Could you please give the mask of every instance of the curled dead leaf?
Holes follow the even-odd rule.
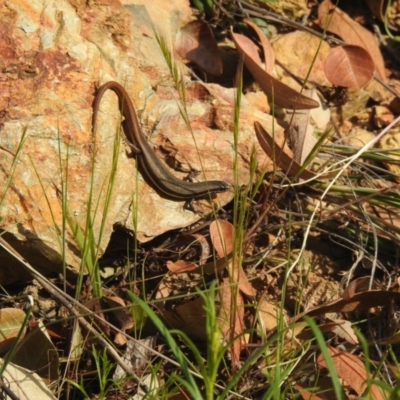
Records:
[[[263,50],[265,67],[265,72],[271,73],[272,70],[275,63],[275,54],[270,42],[263,32],[258,26],[258,25],[249,19],[244,19],[244,21],[248,26],[252,28],[257,35],[260,41]],[[257,60],[257,58],[254,59]]]
[[[297,162],[293,158],[282,146],[284,143],[280,144],[273,135],[270,135],[257,120],[254,124],[257,138],[260,145],[264,151],[278,167],[282,169],[288,176],[297,177],[306,180],[310,180],[315,178],[324,179],[334,176],[337,172],[328,172],[316,173],[304,168]]]
[[[2,375],[2,381],[7,382],[7,386],[16,399],[23,400],[41,399],[42,400],[55,400],[59,397],[55,397],[40,376],[31,370],[23,368],[11,362],[8,362]],[[6,394],[5,390],[1,390],[4,394],[4,398],[12,398]],[[3,367],[4,360],[0,359],[0,367]]]
[[[270,102],[272,102],[281,107],[291,109],[310,109],[318,107],[319,105],[316,101],[305,96],[279,81],[265,71],[260,64],[259,57],[254,57],[255,52],[257,52],[255,44],[250,39],[243,35],[231,32],[232,38],[239,53],[242,57],[246,66],[267,96]]]
[[[179,56],[193,62],[207,73],[216,76],[220,76],[223,71],[223,65],[221,55],[213,34],[209,26],[204,21],[198,20],[190,22],[181,29],[177,36],[175,44],[175,50]]]

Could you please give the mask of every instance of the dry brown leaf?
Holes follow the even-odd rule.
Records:
[[[358,344],[358,339],[353,330],[352,325],[350,321],[342,320],[328,320],[329,322],[318,325],[319,330],[323,333],[330,332],[335,334],[346,341],[351,344]],[[309,327],[296,334],[296,337],[301,340],[310,340],[315,337],[314,333]]]
[[[243,35],[234,33],[231,31],[232,38],[239,53],[243,58],[246,66],[267,96],[269,101],[272,102],[281,107],[291,109],[309,109],[318,107],[319,105],[316,101],[301,94],[276,79],[264,70],[257,59],[255,60],[252,56],[254,53],[254,44],[250,39]]]
[[[289,132],[289,136],[293,153],[293,159],[300,164],[301,166],[317,142],[317,138],[313,134],[314,130],[310,122],[310,110],[297,110],[289,111],[288,109],[287,114],[290,125]],[[309,97],[313,96],[313,90],[304,90],[304,94]]]
[[[261,66],[262,64],[262,60],[259,53],[259,48],[251,39],[246,37],[247,36],[240,35],[239,37],[245,48],[246,52],[246,55],[256,62],[257,64]]]
[[[228,267],[229,275],[232,281],[238,284],[239,289],[249,300],[253,300],[256,296],[256,292],[248,280],[242,268],[239,264],[237,259],[230,261]]]
[[[194,273],[207,274],[216,274],[226,268],[232,254],[232,243],[230,243],[230,251],[225,253],[223,249],[227,245],[224,240],[227,238],[231,238],[227,243],[232,242],[232,226],[224,221],[220,221],[219,225],[213,222],[210,227],[210,231],[211,239],[220,259],[203,264],[198,265],[197,263],[189,262],[181,260],[175,262],[167,261],[167,267],[171,273],[181,273],[190,271]],[[202,242],[206,242],[205,238],[201,235],[202,240],[198,240],[202,245],[202,255],[200,259],[200,264],[205,260],[205,255],[209,256],[209,246]],[[218,231],[218,226],[220,227],[221,231]],[[198,239],[197,235],[194,236]]]
[[[357,292],[364,292],[368,290],[369,283],[370,281],[370,277],[366,276],[362,277],[352,280],[345,289],[342,294],[342,298],[346,300],[350,300]]]
[[[244,21],[248,26],[252,28],[257,35],[260,41],[263,50],[265,65],[265,72],[271,73],[272,70],[275,63],[275,55],[274,51],[270,42],[261,29],[254,22],[249,19],[244,19]],[[254,61],[259,61],[256,59],[258,58],[254,57]],[[259,63],[261,64],[261,59]]]
[[[184,260],[179,260],[175,262],[169,261],[168,260],[166,264],[168,269],[172,274],[177,274],[191,271],[195,270],[199,268],[197,264],[193,262],[189,262]]]
[[[177,246],[191,246],[195,244],[200,245],[201,252],[199,262],[201,265],[199,268],[198,263],[183,260],[179,260],[175,262],[167,261],[167,267],[172,274],[177,274],[186,272],[191,271],[197,273],[205,273],[209,274],[215,272],[215,266],[213,262],[212,265],[204,264],[210,255],[211,251],[210,246],[207,240],[204,235],[196,234],[190,234],[182,237],[177,244]],[[224,265],[220,268],[222,269],[226,266]]]
[[[198,253],[200,253],[199,258],[199,262],[202,263],[206,262],[211,253],[211,249],[208,241],[204,235],[198,234],[188,234],[181,236],[176,244],[177,249],[179,247],[183,249],[196,246],[196,249],[198,249]]]
[[[322,102],[316,90],[313,90],[311,96],[315,100],[319,103],[319,107],[315,109],[310,110],[310,115],[312,120],[319,131],[325,131],[330,123],[331,119],[331,113],[329,108],[326,104]]]
[[[216,304],[218,319],[218,325],[225,341],[229,341],[243,332],[244,306],[243,300],[238,290],[234,291],[227,278],[216,293]],[[206,312],[204,308],[204,301],[202,297],[198,298],[176,306],[173,310],[159,310],[160,315],[166,324],[172,328],[181,330],[193,338],[199,340],[204,341],[208,340],[206,329]],[[245,340],[242,334],[239,339],[235,340],[230,351],[235,364],[238,362],[242,344]]]
[[[192,236],[196,241],[196,243],[200,244],[201,248],[201,253],[199,261],[200,263],[204,263],[207,260],[211,253],[211,249],[208,241],[204,235],[196,234],[192,234],[194,235],[189,235]]]
[[[128,309],[123,299],[119,297],[115,296],[108,296],[103,298],[104,300],[110,308],[113,308],[112,312],[119,324],[119,329],[125,332],[125,331],[134,327],[134,320],[132,315]],[[114,342],[119,345],[125,345],[127,341],[126,336],[118,332],[117,332],[114,339]]]
[[[23,324],[25,320],[26,315],[22,310],[14,308],[4,308],[0,310],[0,354],[3,354],[8,351],[11,346],[12,346],[20,331],[25,332],[26,328]],[[20,341],[23,336],[22,334]]]
[[[295,161],[302,165],[309,154],[317,143],[317,138],[314,134],[314,125],[321,131],[325,131],[330,121],[330,110],[326,105],[322,103],[315,89],[311,90],[304,90],[304,94],[318,102],[319,107],[311,110],[287,110],[287,119],[290,123],[289,136]],[[311,123],[310,118],[313,122],[313,126]]]
[[[103,332],[108,336],[110,335],[110,327],[105,321],[105,317],[103,311],[102,313],[101,299],[99,298],[93,298],[84,303],[85,307],[97,314],[100,318],[96,320],[96,322]],[[90,319],[90,315],[86,318]],[[103,320],[104,322],[101,321]]]
[[[233,341],[230,351],[233,368],[234,368],[238,365],[240,358],[240,351],[245,342],[243,334],[244,326],[244,304],[243,299],[238,290],[231,290],[235,288],[230,284],[230,280],[228,278],[224,278],[223,282],[220,287],[221,307],[219,314],[219,325],[222,332],[223,336],[226,341]]]
[[[315,145],[317,139],[314,135],[314,129],[310,123],[310,115],[309,110],[297,110],[294,114],[290,127],[288,129],[288,135],[292,149],[293,153],[293,160],[297,162],[301,166]]]
[[[366,373],[364,362],[359,357],[347,352],[342,352],[328,345],[328,349],[332,357],[333,362],[339,377],[345,381],[360,397],[366,388],[366,378],[371,375]],[[372,385],[370,393],[375,400],[380,400],[385,398],[377,385]],[[326,362],[321,354],[316,361],[320,368],[326,368]]]
[[[210,237],[213,245],[219,257],[224,261],[230,259],[228,266],[229,274],[233,283],[238,283],[239,288],[245,295],[251,299],[255,298],[255,291],[249,282],[240,265],[239,266],[238,258],[231,259],[232,252],[233,254],[234,228],[232,224],[227,221],[222,220],[212,221],[210,228]],[[213,273],[216,269],[213,265],[211,270]]]
[[[262,332],[268,332],[276,328],[279,317],[279,313],[281,313],[281,308],[263,298],[261,298],[257,306],[257,313],[260,319],[262,326]]]
[[[60,397],[55,397],[40,376],[32,371],[21,367],[10,362],[8,362],[2,375],[2,379],[16,399],[21,400],[34,400],[38,399],[43,400],[56,400]],[[4,390],[2,390],[2,397],[7,399],[12,397],[6,395]],[[0,367],[3,367],[4,360],[0,359]]]
[[[222,258],[233,252],[234,229],[233,225],[227,221],[222,220],[213,221],[210,225],[210,238],[213,245],[216,251],[218,256]]]
[[[190,394],[188,392],[184,387],[180,386],[179,386],[176,388],[178,391],[179,392],[175,394],[170,397],[169,396],[169,400],[190,400],[191,398]]]
[[[204,21],[196,20],[189,23],[182,28],[178,34],[175,44],[175,49],[178,55],[181,57],[191,61],[197,65],[207,73],[216,76],[220,76],[223,71],[223,67],[221,55],[217,44],[210,28]]]
[[[349,299],[340,299],[332,301],[310,309],[300,314],[296,317],[296,321],[302,319],[305,315],[310,316],[314,316],[327,313],[350,312],[361,310],[366,310],[370,308],[389,304],[393,301],[396,302],[400,302],[400,293],[380,290],[373,290],[365,292],[357,293]]]
[[[335,85],[357,89],[361,89],[369,83],[373,78],[375,70],[375,65],[373,60],[369,53],[361,47],[352,45],[347,45],[345,46],[339,46],[332,49],[325,61],[325,73],[330,82]]]
[[[225,258],[221,258],[217,260],[212,260],[211,262],[201,265],[198,267],[192,270],[193,273],[208,274],[208,275],[215,274],[225,269],[230,259],[232,254],[230,254]]]
[[[345,323],[351,324],[350,322],[341,320],[336,320],[338,321],[329,322],[318,325],[319,330],[323,333],[335,333],[339,336],[342,337],[344,336],[343,332],[339,330],[339,334],[334,331],[339,327],[340,327]],[[314,332],[309,328],[304,327],[304,329],[296,334],[296,338],[300,340],[307,341],[313,339],[315,336]],[[345,340],[347,340],[349,336],[345,335]],[[353,340],[352,336],[349,340]],[[354,336],[354,332],[352,330],[353,334]]]
[[[15,364],[35,372],[40,376],[51,381],[56,381],[59,377],[59,357],[58,352],[51,340],[42,322],[41,326],[34,329],[27,334],[19,344],[15,353],[11,361]]]
[[[318,175],[306,169],[299,173],[302,167],[290,156],[288,152],[281,147],[268,132],[264,129],[260,123],[256,121],[254,124],[257,138],[260,145],[264,151],[277,165],[280,168],[289,176],[295,176],[306,180],[314,178]]]
[[[382,80],[386,80],[386,75],[384,61],[380,50],[374,38],[373,34],[352,19],[345,13],[333,5],[330,0],[324,0],[320,5],[318,11],[318,23],[323,30],[325,28],[330,32],[334,33],[343,39],[347,44],[351,45],[360,46],[370,54],[375,64],[378,73]],[[329,20],[329,25],[327,25]]]
[[[168,326],[172,328],[181,330],[191,337],[205,342],[208,339],[206,331],[206,313],[204,307],[204,301],[202,297],[198,297],[195,299],[176,306],[173,310],[159,310],[160,315]]]
[[[352,323],[350,321],[344,320],[333,320],[334,325],[332,328],[332,332],[349,343],[355,345],[359,343],[357,336],[356,336],[352,327]]]
[[[302,395],[303,400],[324,400],[324,398],[319,396],[318,396],[312,392],[304,388],[299,384],[296,384],[295,387],[300,393],[301,397]]]

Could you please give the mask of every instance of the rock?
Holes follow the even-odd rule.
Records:
[[[102,103],[96,130],[92,135],[92,106],[97,87],[110,80],[116,80],[125,86],[136,108],[144,132],[156,146],[156,153],[184,172],[175,174],[183,179],[192,169],[204,170],[208,179],[219,179],[233,184],[232,161],[234,157],[232,123],[223,125],[222,120],[233,122],[233,107],[234,89],[209,89],[207,84],[188,83],[187,108],[193,131],[189,130],[180,116],[178,95],[152,28],[159,24],[168,28],[163,32],[168,42],[191,15],[188,2],[169,2],[169,11],[160,16],[164,3],[133,1],[125,8],[116,0],[98,2],[51,0],[45,1],[4,1],[0,7],[0,55],[0,127],[0,180],[5,183],[0,188],[0,232],[6,232],[4,238],[43,274],[63,272],[63,256],[68,270],[75,273],[81,268],[81,244],[72,231],[76,225],[84,233],[90,223],[98,257],[104,252],[115,224],[134,232],[140,241],[146,241],[168,230],[187,226],[201,217],[184,209],[182,203],[164,199],[136,173],[136,162],[127,152],[123,140],[118,136],[121,119],[115,95],[107,92]],[[249,179],[247,164],[254,141],[253,125],[255,109],[244,101],[240,129],[239,185],[247,184]],[[0,247],[0,284],[5,285],[19,279],[26,279],[17,260],[5,256]],[[214,203],[223,205],[232,198],[233,192],[219,194]],[[209,201],[203,199],[198,206],[211,211]],[[258,119],[271,121],[265,114]],[[204,180],[204,173],[199,173],[198,180]]]

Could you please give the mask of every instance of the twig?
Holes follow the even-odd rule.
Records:
[[[13,400],[22,400],[4,383],[3,379],[0,379],[0,387],[3,392]]]

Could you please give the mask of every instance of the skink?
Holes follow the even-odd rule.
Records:
[[[147,141],[141,130],[135,110],[131,100],[125,89],[117,82],[111,81],[99,87],[93,106],[93,127],[95,124],[101,100],[104,94],[107,90],[111,90],[118,96],[120,109],[124,117],[122,124],[123,128],[128,144],[136,155],[140,171],[156,191],[161,195],[167,198],[175,200],[185,200],[190,202],[194,199],[208,197],[212,194],[226,191],[230,189],[230,185],[222,181],[215,180],[203,182],[191,182],[183,181],[175,177],[167,168],[156,155]]]

